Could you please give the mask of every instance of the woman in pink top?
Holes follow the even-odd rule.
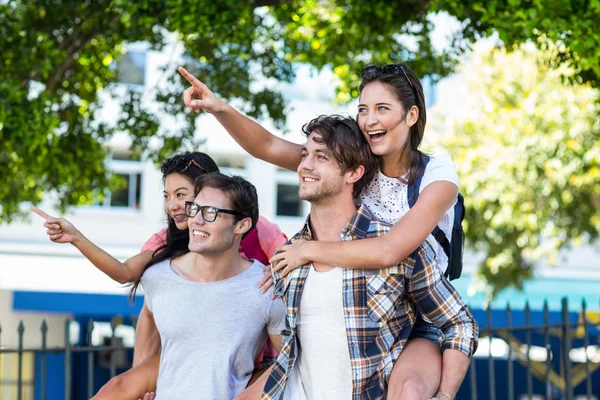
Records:
[[[46,220],[44,224],[51,241],[58,243],[71,243],[100,270],[116,281],[123,284],[139,281],[147,265],[155,253],[165,248],[169,239],[180,253],[188,252],[188,233],[187,218],[184,213],[185,201],[193,199],[195,178],[205,173],[219,171],[218,167],[211,157],[201,152],[193,152],[174,156],[164,161],[161,170],[163,174],[165,210],[168,218],[167,228],[153,235],[144,245],[140,253],[123,262],[116,259],[93,243],[64,218],[53,218],[35,207],[31,207],[32,211],[36,212]],[[275,249],[287,241],[286,237],[277,226],[261,216],[256,228],[242,241],[240,251],[248,258],[255,259],[268,265],[268,259],[275,253]],[[144,304],[140,315],[136,332],[136,339],[134,355],[134,366],[158,353],[160,346],[160,339],[155,325]],[[262,289],[264,293],[270,286],[270,272],[266,268]],[[271,357],[275,355],[268,342],[266,356]],[[262,360],[262,353],[257,362]]]

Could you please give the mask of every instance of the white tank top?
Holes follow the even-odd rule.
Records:
[[[343,294],[342,290],[343,270],[339,267],[326,272],[318,272],[311,266],[303,290],[298,313],[298,337],[300,349],[297,363],[292,371],[284,399],[289,400],[299,400],[348,399],[352,398],[352,371],[343,310]]]

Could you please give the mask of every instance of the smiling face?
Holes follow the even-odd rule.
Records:
[[[194,186],[190,179],[184,175],[176,172],[166,176],[165,181],[165,187],[163,192],[165,209],[167,213],[174,221],[178,230],[186,230],[188,227],[188,219],[184,213],[185,201],[192,201],[194,198]]]
[[[189,246],[189,250],[192,252],[206,255],[218,253],[222,253],[233,248],[237,251],[239,239],[243,233],[247,231],[249,226],[244,225],[244,220],[237,221],[237,216],[219,212],[215,222],[207,222],[203,219],[201,210],[197,215],[188,221],[190,237]],[[232,210],[231,203],[227,195],[218,189],[207,187],[200,191],[194,202],[201,206],[210,206],[222,209]]]
[[[299,197],[314,204],[321,202],[332,197],[340,194],[343,190],[346,177],[350,172],[343,174],[340,166],[331,152],[324,143],[319,143],[321,138],[318,133],[314,132],[309,136],[305,145],[302,150],[302,160],[297,169],[299,180]],[[347,184],[351,192],[353,184]]]
[[[407,112],[391,89],[384,83],[374,81],[365,86],[360,96],[358,111],[358,123],[361,130],[367,139],[373,153],[383,157],[389,156],[396,157],[400,155],[409,138],[410,128],[415,123],[418,116],[418,110],[414,106]]]

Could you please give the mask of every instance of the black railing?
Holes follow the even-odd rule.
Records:
[[[511,310],[510,305],[503,310],[488,309],[480,312],[475,311],[476,318],[480,324],[480,349],[487,347],[487,354],[478,352],[471,363],[468,375],[457,396],[458,399],[520,400],[525,399],[598,399],[600,395],[600,319],[592,322],[584,300],[578,312],[569,311],[567,300],[563,298],[560,312],[550,312],[546,302],[541,311],[532,312],[527,303],[522,311]],[[499,338],[507,349],[501,356],[494,355],[494,349],[498,343]],[[487,380],[483,380],[478,370],[486,369]],[[515,324],[514,318],[518,314],[520,322]],[[572,353],[579,350],[578,357]],[[532,323],[532,316],[537,320]],[[496,319],[503,319],[499,324]]]
[[[71,324],[73,320],[69,318],[64,321],[64,346],[47,346],[49,329],[47,322],[43,320],[39,329],[41,340],[41,347],[27,347],[23,346],[25,335],[29,333],[21,320],[17,328],[18,340],[17,348],[7,348],[2,345],[2,329],[0,325],[0,399],[54,399],[61,398],[68,399],[91,398],[106,381],[131,365],[130,354],[133,350],[124,346],[115,334],[118,323],[122,318],[114,317],[111,322],[111,336],[107,339],[109,343],[101,345],[92,345],[92,334],[94,330],[94,321],[90,319],[85,327],[80,327],[85,333],[83,342],[76,345],[71,344]],[[64,395],[48,390],[48,357],[54,355],[63,355],[62,360],[54,360],[53,368],[60,364],[64,381],[61,391]],[[27,371],[34,379],[24,378],[24,360],[27,356],[34,371]],[[13,364],[16,371],[6,371],[6,365],[10,366],[10,356],[16,356]],[[16,375],[16,380],[4,377]],[[74,382],[74,374],[78,374],[79,378]],[[135,326],[135,319],[131,319],[132,325]],[[98,374],[99,369],[107,372]],[[97,374],[101,376],[100,380],[96,379]],[[81,375],[85,369],[85,378]],[[85,388],[80,387],[83,381]],[[73,368],[76,363],[77,369]]]
[[[551,312],[546,303],[541,311],[531,311],[527,304],[523,310],[513,310],[509,307],[503,310],[473,310],[481,327],[480,350],[473,359],[467,376],[456,399],[520,400],[525,399],[598,399],[600,395],[600,320],[591,320],[592,314],[588,312],[584,301],[577,312],[569,311],[567,300],[563,299],[561,311]],[[24,347],[24,338],[32,339],[22,321],[17,326],[18,339],[16,348],[2,348],[2,329],[0,325],[0,397],[17,400],[59,398],[69,399],[90,398],[109,379],[130,366],[131,349],[124,347],[115,333],[118,325],[122,324],[122,319],[117,317],[111,320],[111,333],[103,345],[92,345],[92,337],[95,327],[92,319],[80,324],[79,344],[71,345],[71,318],[65,321],[64,345],[60,347],[47,347],[49,328],[44,320],[38,330],[41,337],[41,347]],[[16,371],[5,371],[9,355],[14,358]],[[63,386],[57,385],[52,379],[64,379]],[[51,369],[48,365],[48,357],[54,357]],[[505,351],[500,354],[494,354],[498,347]],[[26,363],[33,371],[23,371]],[[62,375],[55,370],[62,367]],[[49,372],[54,373],[53,378],[48,377]],[[579,350],[579,356],[572,353]]]

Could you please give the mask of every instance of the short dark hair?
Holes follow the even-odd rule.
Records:
[[[355,183],[353,193],[356,198],[365,186],[370,182],[377,172],[379,165],[377,157],[373,154],[366,139],[362,133],[357,123],[354,119],[340,115],[334,114],[332,115],[321,115],[306,123],[302,128],[302,132],[308,137],[313,133],[318,133],[321,137],[319,143],[323,143],[330,151],[340,166],[343,174],[362,165],[365,171],[360,180]]]
[[[242,237],[243,240],[256,226],[259,216],[258,198],[255,186],[240,176],[231,176],[225,175],[219,172],[211,172],[197,177],[194,183],[194,193],[196,197],[204,188],[213,188],[222,191],[229,199],[233,210],[242,213],[251,219],[252,223],[251,227]],[[234,216],[237,222],[246,217],[242,216]]]

